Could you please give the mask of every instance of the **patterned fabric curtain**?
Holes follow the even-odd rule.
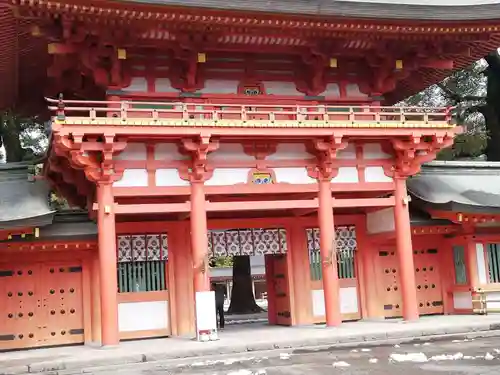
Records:
[[[210,256],[215,257],[247,255],[283,254],[287,252],[286,230],[282,229],[232,229],[230,230],[215,230],[209,231],[208,242]]]
[[[168,240],[166,234],[142,234],[138,235],[120,235],[117,237],[118,257],[118,262],[132,262],[151,261],[168,260]]]

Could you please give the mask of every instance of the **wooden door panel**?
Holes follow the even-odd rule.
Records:
[[[0,266],[1,275],[0,280],[1,306],[0,310],[2,314],[0,320],[0,349],[24,348],[38,346],[38,342],[43,334],[40,330],[40,325],[37,314],[38,310],[36,300],[36,296],[38,288],[38,282],[39,267],[36,263],[30,266],[19,266],[4,264]]]
[[[398,260],[395,252],[392,248],[391,250],[383,250],[379,251],[378,256],[380,275],[381,292],[383,297],[381,302],[383,304],[385,318],[398,317],[402,315],[401,305],[402,306],[398,268]]]
[[[83,333],[83,310],[81,266],[77,263],[56,263],[52,264],[34,263],[26,265],[0,265],[0,350],[80,343],[84,342]]]
[[[438,249],[428,249],[426,250],[414,250],[414,260],[416,280],[417,295],[417,299],[419,306],[419,311],[420,315],[440,314],[444,312],[443,298],[442,294],[441,281],[439,270],[439,264]]]
[[[42,282],[43,288],[41,295],[41,300],[43,305],[44,327],[45,331],[44,340],[44,345],[56,345],[83,342],[83,315],[82,292],[82,266],[77,262],[73,263],[55,263],[44,265],[41,269],[43,278]]]

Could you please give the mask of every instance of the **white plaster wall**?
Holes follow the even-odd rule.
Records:
[[[124,169],[123,175],[121,179],[113,183],[113,187],[148,187],[148,174],[146,169]]]
[[[302,184],[312,184],[317,183],[316,179],[309,177],[306,167],[285,167],[283,168],[273,168],[275,175],[277,183]]]
[[[263,84],[265,91],[267,95],[303,95],[298,91],[297,91],[295,83],[291,82],[266,81],[264,81]]]
[[[156,186],[162,186],[169,187],[178,186],[176,187],[183,186],[190,186],[190,182],[181,178],[177,169],[175,168],[167,168],[165,169],[157,169],[155,172],[155,180]]]
[[[308,159],[312,158],[312,155],[308,153],[306,149],[306,145],[301,143],[281,143],[277,145],[276,152],[266,157],[266,160],[285,160],[304,159]]]
[[[326,87],[326,90],[320,95],[327,97],[340,97],[340,92],[339,85],[336,83],[328,83]]]
[[[476,250],[477,266],[478,280],[480,284],[487,284],[488,282],[488,278],[486,272],[486,263],[483,244],[481,243],[476,243]]]
[[[340,292],[339,296],[340,302],[340,310],[342,314],[350,314],[359,312],[358,302],[357,287],[348,287],[346,288],[340,288]],[[325,314],[324,292],[322,288],[319,290],[312,290],[311,292],[313,311],[313,316],[324,316]]]
[[[150,302],[135,302],[119,303],[118,307],[119,329],[120,332],[127,332],[147,330],[169,329],[169,318],[168,314],[169,310],[168,301],[152,301]]]
[[[131,80],[130,85],[122,90],[122,91],[131,92],[147,92],[147,81],[145,77],[133,77]]]
[[[184,160],[189,159],[189,156],[181,154],[178,149],[177,144],[173,143],[160,143],[155,145],[155,160],[171,161],[180,160]]]
[[[382,148],[381,144],[377,143],[369,143],[363,145],[363,158],[366,159],[387,159],[391,158],[391,155],[386,153],[382,150]]]
[[[356,158],[356,152],[355,145],[353,144],[348,144],[346,148],[338,152],[337,157],[338,159],[342,159],[355,160]]]
[[[129,143],[123,151],[119,154],[115,156],[115,160],[147,160],[147,151],[145,143]]]
[[[377,211],[371,212],[367,214],[367,232],[371,234],[387,232],[395,230],[394,215],[394,210],[391,206]]]
[[[490,302],[493,301],[500,301],[500,292],[491,292],[486,294],[487,308],[490,309],[500,309],[500,302]]]
[[[173,89],[171,82],[169,78],[156,78],[154,83],[155,89],[156,92],[161,93],[177,93],[180,91],[174,88]]]
[[[255,157],[252,156],[245,153],[242,145],[238,143],[222,143],[217,150],[209,154],[206,158],[210,161],[255,161]]]
[[[212,177],[207,181],[206,181],[205,185],[210,186],[216,186],[233,185],[248,182],[248,174],[251,168],[216,168],[213,172]]]
[[[332,179],[332,183],[355,183],[359,182],[357,167],[340,167],[338,171],[338,173],[336,177]]]
[[[204,93],[208,93],[229,94],[236,94],[238,90],[239,81],[227,80],[209,80],[211,79],[205,81],[204,88],[197,92]]]
[[[260,266],[264,266],[265,264],[265,256],[263,255],[252,255],[254,256],[250,256],[250,261],[251,267]]]
[[[363,97],[367,97],[367,95],[360,92],[359,87],[358,85],[354,83],[351,83],[346,85],[346,92],[347,96]]]
[[[365,168],[364,172],[365,182],[391,182],[394,180],[386,175],[382,166],[370,166]]]
[[[472,304],[472,297],[471,292],[454,292],[453,295],[453,304],[455,309],[472,309],[473,305]]]

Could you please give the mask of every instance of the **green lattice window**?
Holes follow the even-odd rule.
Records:
[[[487,247],[488,264],[489,274],[489,283],[500,283],[500,244],[488,244]]]
[[[455,277],[455,284],[460,285],[467,284],[466,268],[465,257],[465,251],[463,246],[457,246],[453,246],[454,265]]]
[[[336,237],[336,245],[337,269],[339,279],[347,279],[356,277],[355,262],[356,251],[357,247],[355,227],[353,226],[340,226],[335,227]],[[319,229],[315,228],[316,229],[307,229],[308,247],[311,277],[312,280],[322,280],[322,268],[320,250]]]
[[[168,253],[167,236],[164,234],[142,234],[138,235],[121,235],[117,237],[118,257],[118,291],[121,293],[159,291],[167,289],[167,276],[166,272],[168,259]]]

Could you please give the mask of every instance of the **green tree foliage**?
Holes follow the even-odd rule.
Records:
[[[487,56],[466,69],[454,73],[443,81],[405,100],[402,104],[429,107],[451,106],[455,107],[454,112],[457,124],[464,127],[464,133],[458,136],[453,147],[442,151],[438,156],[439,159],[448,160],[464,158],[474,158],[485,154],[489,161],[500,161],[500,104],[500,56],[498,51],[494,51]]]
[[[210,267],[232,267],[233,265],[233,257],[231,256],[218,256],[210,259]]]
[[[8,110],[0,113],[0,147],[4,146],[5,152],[3,156],[6,162],[13,162],[30,161],[42,154],[47,146],[47,138],[45,128],[45,123],[34,117],[28,117],[17,114],[14,111]]]

